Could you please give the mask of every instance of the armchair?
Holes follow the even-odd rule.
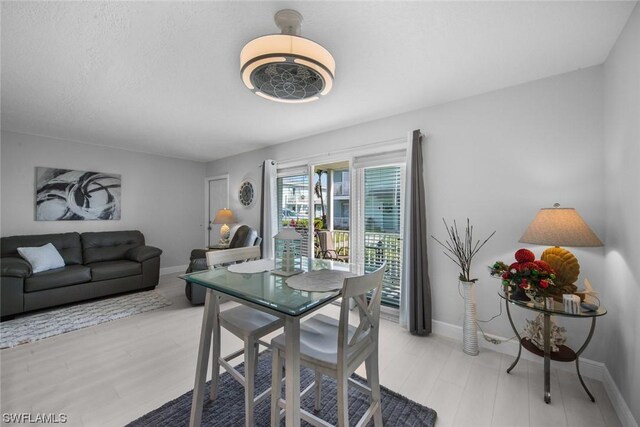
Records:
[[[239,248],[243,247],[260,246],[262,239],[256,230],[251,227],[246,225],[241,225],[234,233],[229,245],[229,249]],[[185,286],[185,295],[192,305],[200,305],[205,303],[206,288],[188,281]],[[189,266],[185,273],[189,273],[208,269],[206,257],[207,249],[194,249],[191,253]]]

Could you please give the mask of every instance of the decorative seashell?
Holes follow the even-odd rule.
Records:
[[[541,259],[549,264],[556,272],[556,278],[554,281],[556,285],[562,287],[567,285],[571,285],[577,281],[580,271],[579,263],[574,255],[566,249],[558,247],[550,247],[542,253]]]

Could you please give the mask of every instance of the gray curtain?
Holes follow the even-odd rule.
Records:
[[[414,130],[412,136],[408,154],[407,171],[407,186],[406,209],[407,215],[404,220],[408,222],[408,240],[404,257],[408,262],[405,278],[407,282],[405,288],[409,290],[408,301],[408,328],[411,333],[417,335],[429,335],[432,331],[431,289],[428,273],[425,191],[423,177],[422,138],[420,130]]]

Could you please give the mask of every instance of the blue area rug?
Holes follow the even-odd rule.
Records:
[[[219,398],[213,402],[208,400],[209,383],[207,383],[202,421],[202,426],[239,427],[244,425],[244,388],[226,372],[221,375]],[[383,422],[385,427],[411,426],[416,427],[434,427],[437,413],[432,409],[412,401],[382,386],[382,404]],[[192,390],[127,425],[132,427],[149,426],[188,426],[189,422],[192,397]],[[336,380],[325,376],[323,380],[323,399],[321,412],[316,415],[335,425],[337,418]],[[369,396],[358,391],[353,387],[349,387],[349,419],[353,426],[370,405]],[[258,370],[256,377],[256,388],[259,392],[267,389],[271,383],[271,353],[267,351],[260,354]],[[255,414],[256,427],[268,427],[270,422],[270,398],[256,406]],[[301,376],[301,388],[303,389],[313,381],[314,377],[313,371],[302,367]],[[313,414],[314,393],[310,392],[302,401],[302,407]],[[354,373],[353,378],[362,382],[366,382]],[[242,363],[237,370],[243,371]],[[303,426],[310,425],[302,421]],[[368,425],[373,426],[373,420]]]

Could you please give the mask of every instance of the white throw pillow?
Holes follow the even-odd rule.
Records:
[[[64,267],[65,264],[63,259],[58,251],[52,243],[49,243],[40,247],[21,247],[17,248],[18,253],[28,262],[31,264],[33,273],[36,273],[53,269]]]

